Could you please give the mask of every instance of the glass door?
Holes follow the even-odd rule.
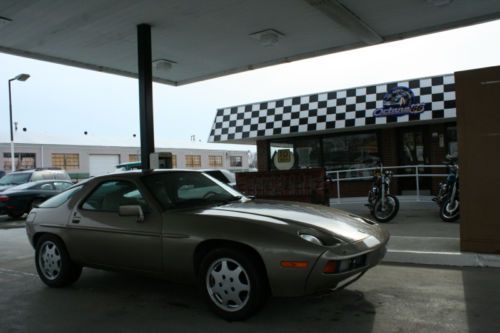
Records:
[[[429,163],[428,153],[430,141],[425,127],[415,128],[414,127],[410,129],[400,129],[398,144],[399,146],[399,161],[401,166],[409,166],[408,168],[399,169],[398,173],[409,177],[400,177],[398,180],[399,187],[402,194],[413,194],[416,190],[416,178],[413,176],[409,176],[415,174],[416,168],[410,166],[415,165],[424,165]],[[431,185],[431,179],[428,177],[419,177],[419,185],[420,191],[424,191],[423,195],[426,191],[430,191]],[[427,172],[427,168],[419,167],[418,172],[419,174],[423,174]]]

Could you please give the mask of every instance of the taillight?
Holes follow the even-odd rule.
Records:
[[[7,196],[0,196],[0,202],[6,202],[10,200],[11,199]]]

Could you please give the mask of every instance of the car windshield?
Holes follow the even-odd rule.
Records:
[[[31,173],[12,173],[7,175],[0,179],[0,185],[18,185],[23,184],[29,181],[30,179]]]
[[[164,208],[172,207],[176,208],[207,204],[222,204],[242,199],[243,195],[225,184],[205,174],[198,172],[184,172],[171,172],[159,173],[143,177],[143,181],[156,198]]]

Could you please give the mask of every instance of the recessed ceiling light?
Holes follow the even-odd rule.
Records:
[[[258,40],[261,45],[267,47],[267,46],[271,46],[277,43],[280,39],[284,37],[284,34],[274,29],[267,29],[260,31],[256,32],[249,35],[250,37],[255,39]]]
[[[171,69],[176,62],[171,60],[163,59],[157,59],[152,62],[156,70],[161,71],[167,71]]]

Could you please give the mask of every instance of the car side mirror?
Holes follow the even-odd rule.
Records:
[[[140,223],[144,222],[144,213],[141,206],[139,205],[124,205],[119,207],[119,215],[122,216],[133,216],[137,217],[137,222]]]

